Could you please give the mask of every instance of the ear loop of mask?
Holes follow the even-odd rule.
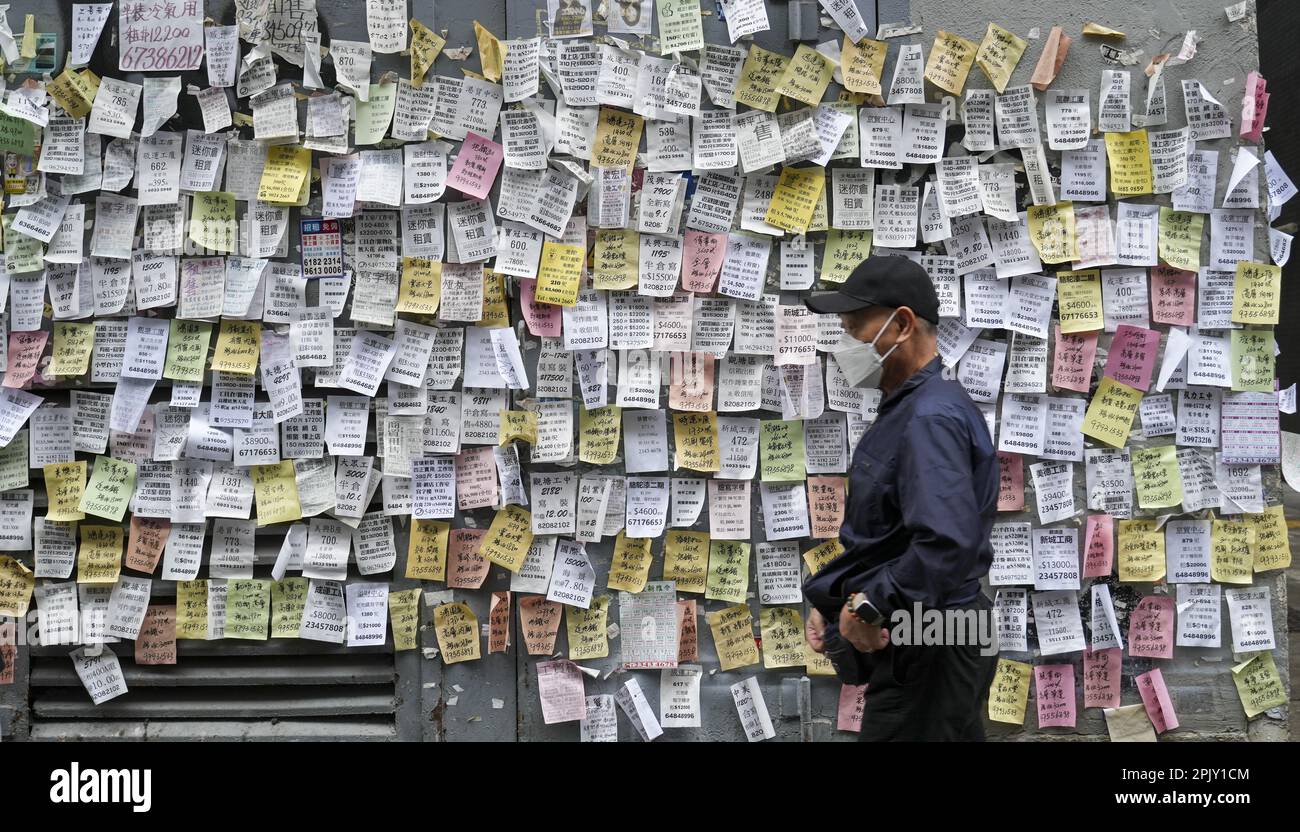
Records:
[[[897,314],[898,309],[895,309],[869,344],[874,347],[879,338],[888,327]],[[880,356],[879,363],[883,365],[884,361],[896,350],[899,345],[897,342],[885,354]]]

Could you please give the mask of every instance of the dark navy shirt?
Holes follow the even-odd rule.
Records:
[[[866,431],[853,454],[845,515],[839,536],[845,551],[805,583],[805,595],[832,622],[848,597],[859,590],[889,619],[894,610],[919,603],[925,608],[950,608],[975,600],[980,590],[979,579],[988,572],[993,556],[989,535],[995,517],[999,482],[998,462],[984,417],[958,382],[943,379],[941,361],[937,357],[881,401],[875,423]]]

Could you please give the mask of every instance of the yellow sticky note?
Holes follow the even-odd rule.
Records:
[[[748,585],[750,553],[751,547],[748,542],[727,540],[711,540],[709,549],[708,576],[704,598],[739,604],[745,602]]]
[[[1236,271],[1232,315],[1232,322],[1237,323],[1259,325],[1275,325],[1279,323],[1280,298],[1282,270],[1280,266],[1270,264],[1246,261],[1238,261]]]
[[[1144,128],[1127,132],[1108,132],[1104,134],[1110,177],[1110,189],[1115,196],[1132,196],[1152,193],[1153,181],[1147,132]]]
[[[502,410],[500,414],[500,421],[498,437],[498,446],[504,446],[510,442],[517,440],[535,444],[537,428],[537,414],[533,411],[512,411]]]
[[[590,409],[582,408],[579,414],[579,460],[590,464],[603,465],[611,464],[616,457],[621,433],[621,418],[622,408],[615,405],[608,405],[603,407]]]
[[[134,493],[137,466],[133,463],[102,455],[96,457],[90,479],[79,505],[80,512],[120,522]]]
[[[85,118],[91,111],[97,91],[98,84],[92,81],[94,74],[77,72],[66,67],[57,77],[47,84],[47,90],[50,95],[65,111],[71,117],[77,119]]]
[[[590,607],[586,610],[573,606],[565,606],[565,618],[569,649],[569,659],[576,661],[607,657],[609,653],[606,631],[610,596],[600,596],[592,599]]]
[[[259,183],[258,200],[278,204],[296,204],[303,185],[307,180],[311,165],[311,151],[295,145],[275,145],[267,149],[267,160]]]
[[[518,505],[509,505],[495,513],[492,523],[479,549],[480,556],[513,572],[517,572],[522,565],[533,540],[531,513]]]
[[[428,69],[432,67],[437,56],[445,46],[445,40],[415,18],[411,18],[409,24],[411,32],[410,55],[410,81],[415,88],[421,88]]]
[[[301,518],[301,507],[296,481],[294,464],[292,460],[283,460],[275,464],[251,466],[251,474],[253,481],[257,515],[257,526],[294,521]]]
[[[44,479],[49,503],[45,519],[52,521],[65,522],[81,520],[85,516],[80,507],[85,488],[88,463],[83,460],[79,461],[47,464],[43,466]]]
[[[765,482],[789,482],[806,480],[806,458],[802,420],[766,420],[761,423],[760,445],[761,479]]]
[[[559,243],[547,240],[543,245],[535,293],[536,302],[564,306],[572,306],[576,305],[585,253],[583,247]]]
[[[446,579],[446,562],[450,532],[450,523],[444,521],[412,518],[408,544],[407,563],[405,577],[409,579],[442,581]]]
[[[176,586],[177,609],[176,618],[176,635],[178,639],[203,640],[207,638],[208,604],[209,589],[207,580],[177,581]],[[294,638],[298,632],[298,621],[295,621]]]
[[[439,605],[436,609],[434,617],[435,631],[440,650],[440,657],[445,665],[470,660],[478,660],[481,656],[481,647],[478,620],[468,605],[460,602]]]
[[[855,45],[846,34],[841,51],[841,69],[847,91],[872,95],[882,95],[881,77],[888,48],[887,42],[865,38]]]
[[[259,322],[222,319],[211,367],[212,370],[247,375],[255,374],[260,351],[261,327]]]
[[[1003,93],[1012,74],[1027,46],[1027,42],[1007,30],[990,21],[985,35],[977,51],[975,60],[999,93]]]
[[[233,193],[219,192],[195,192],[192,197],[192,208],[189,235],[190,239],[199,245],[218,252],[231,253],[236,251],[239,237],[235,211],[235,198]]]
[[[1119,520],[1118,527],[1117,563],[1120,582],[1157,582],[1165,576],[1166,568],[1165,534],[1160,524],[1153,520]]]
[[[271,638],[295,638],[299,636],[302,617],[305,610],[309,580],[301,577],[287,577],[271,584],[271,611],[270,634]]]
[[[486,328],[502,328],[510,326],[509,313],[509,302],[506,295],[503,274],[495,272],[489,272],[484,276],[483,287],[483,294],[482,317],[476,322],[478,326]]]
[[[505,48],[495,35],[494,35],[478,21],[474,20],[473,24],[478,47],[483,77],[495,83],[500,81],[503,73]]]
[[[1255,573],[1290,567],[1291,563],[1291,555],[1287,523],[1282,505],[1267,507],[1263,513],[1242,515],[1241,521],[1251,527],[1254,533],[1253,566]]]
[[[825,179],[824,167],[816,166],[805,168],[797,168],[786,166],[782,170],[765,216],[765,222],[796,234],[808,232],[819,197],[824,189]]]
[[[748,605],[742,603],[715,611],[706,614],[722,671],[726,671],[755,664],[761,660],[754,638],[752,614]]]
[[[1254,529],[1246,523],[1219,519],[1213,519],[1211,530],[1211,577],[1215,582],[1247,585],[1252,583],[1254,570],[1253,565],[1254,558],[1252,553]]]
[[[1177,269],[1196,272],[1200,270],[1200,251],[1205,215],[1188,211],[1174,211],[1167,206],[1161,206],[1159,212],[1158,250],[1161,261]]]
[[[1273,328],[1236,328],[1230,332],[1231,390],[1238,391],[1272,392],[1274,388],[1275,362]],[[1241,285],[1240,279],[1236,285],[1239,290]]]
[[[608,589],[639,593],[645,588],[652,559],[651,548],[652,538],[627,538],[624,530],[620,530],[616,536],[607,585]]]
[[[79,529],[81,540],[77,562],[77,582],[91,584],[115,584],[120,574],[124,537],[124,529],[120,526],[111,526],[80,524]]]
[[[999,658],[988,696],[988,716],[991,721],[1023,726],[1033,668],[1030,664]]]
[[[810,549],[803,554],[803,558],[809,570],[810,574],[814,574],[835,558],[844,552],[842,544],[836,539],[830,539]]]
[[[780,96],[776,88],[785,71],[790,59],[783,55],[766,50],[756,45],[751,45],[742,67],[735,91],[735,102],[752,108],[771,112],[775,112]]]
[[[1136,413],[1143,395],[1141,391],[1116,381],[1108,376],[1103,378],[1087,409],[1082,429],[1083,434],[1112,447],[1123,447],[1127,441],[1132,425],[1132,419]]]
[[[940,88],[955,95],[960,95],[978,50],[977,44],[960,36],[941,30],[937,32],[925,67],[924,78]]]
[[[845,282],[855,267],[869,256],[872,248],[873,232],[869,230],[855,231],[835,230],[828,231],[822,262],[820,277],[823,282],[836,284]]]
[[[85,374],[88,370],[94,344],[94,325],[89,323],[55,322],[53,326],[54,339],[52,359],[49,368],[49,374],[56,376],[73,377]]]
[[[1104,324],[1100,270],[1057,271],[1058,308],[1061,331],[1068,334],[1103,330]]]
[[[712,472],[722,468],[722,455],[718,443],[718,413],[707,411],[705,412],[673,413],[672,418],[673,443],[676,447],[676,468],[685,468],[691,471]]]
[[[35,27],[35,15],[31,14],[26,14],[24,21],[24,28],[20,50],[20,57],[29,61],[35,58],[37,54],[37,41]]]
[[[212,327],[210,323],[198,321],[171,319],[169,337],[163,376],[170,379],[193,382],[202,382]]]
[[[799,611],[788,607],[771,606],[760,609],[760,624],[763,664],[765,669],[777,669],[787,667],[802,667],[805,663],[805,642],[803,618]]]
[[[1247,717],[1251,718],[1269,709],[1279,707],[1287,703],[1287,693],[1271,652],[1265,651],[1257,654],[1248,660],[1232,667],[1233,679]]]
[[[787,64],[778,80],[776,92],[811,106],[819,104],[832,77],[834,65],[828,58],[808,45],[800,43],[793,57]]]
[[[600,110],[595,137],[592,146],[592,167],[627,168],[630,175],[634,165],[645,120],[640,116],[612,108],[602,106]]]
[[[436,314],[440,303],[442,263],[426,258],[403,257],[397,300],[395,311],[429,315]]]
[[[601,229],[597,231],[593,257],[592,285],[595,290],[626,290],[637,286],[639,277],[639,246],[640,234],[634,229]]]
[[[21,562],[9,555],[0,555],[0,615],[15,618],[22,618],[26,616],[35,585],[34,573]]]
[[[1076,224],[1072,201],[1065,201],[1050,205],[1032,205],[1027,208],[1027,215],[1030,239],[1038,253],[1041,260],[1046,263],[1064,263],[1080,259],[1077,241]]]
[[[670,530],[665,533],[663,579],[676,581],[676,591],[681,592],[701,593],[705,591],[707,583],[707,570],[710,539],[708,533],[680,530]]]
[[[395,650],[400,651],[416,649],[418,645],[418,635],[420,618],[419,609],[419,601],[422,591],[418,586],[410,589],[390,592],[388,596],[388,606]]]
[[[1136,449],[1132,453],[1132,465],[1139,506],[1144,509],[1167,508],[1181,504],[1183,495],[1175,445]]]
[[[673,414],[674,428],[674,441],[676,453],[676,468],[705,472],[715,472],[720,470],[720,452],[716,413],[711,411],[705,412],[681,412]]]
[[[260,579],[232,579],[227,582],[226,611],[224,637],[249,640],[266,640],[271,608],[270,589],[271,581]]]

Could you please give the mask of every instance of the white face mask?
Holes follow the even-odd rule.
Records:
[[[896,309],[889,317],[870,343],[862,342],[846,332],[841,340],[839,348],[833,355],[850,386],[861,388],[877,388],[883,375],[883,363],[898,347],[897,343],[882,357],[876,349],[875,344],[897,314]]]

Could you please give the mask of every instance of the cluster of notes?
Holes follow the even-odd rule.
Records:
[[[839,555],[850,452],[873,421],[881,393],[848,385],[833,355],[843,334],[837,317],[812,314],[801,298],[838,285],[868,255],[908,257],[927,269],[941,300],[941,361],[984,411],[1002,467],[992,573],[1002,654],[987,708],[992,720],[1023,725],[1032,678],[1039,726],[1074,726],[1079,707],[1103,708],[1115,738],[1144,738],[1180,724],[1160,669],[1183,650],[1231,647],[1230,671],[1249,717],[1282,703],[1270,587],[1291,558],[1278,490],[1279,411],[1294,412],[1295,389],[1277,390],[1274,332],[1291,237],[1268,224],[1297,189],[1261,143],[1269,93],[1257,71],[1222,90],[1197,77],[1195,30],[1142,67],[1122,32],[1100,25],[957,33],[901,24],[870,29],[851,0],[822,0],[818,35],[781,53],[752,40],[770,28],[765,0],[706,0],[551,1],[536,36],[505,38],[476,22],[471,43],[456,44],[403,0],[366,0],[367,40],[331,39],[316,0],[236,2],[233,21],[205,20],[202,0],[72,4],[72,38],[62,70],[14,75],[0,105],[0,149],[6,152],[0,478],[0,616],[35,616],[40,645],[66,645],[96,705],[127,692],[120,644],[134,641],[134,664],[175,664],[183,640],[292,638],[413,650],[451,665],[524,646],[534,664],[545,722],[580,722],[583,739],[617,738],[617,707],[643,738],[701,725],[700,681],[706,673],[785,668],[833,674],[804,641],[801,580]],[[731,683],[741,730],[752,740],[775,736],[760,678]],[[15,33],[0,11],[0,52],[11,71],[41,61],[32,17]],[[580,662],[617,657],[620,668],[660,672],[657,713],[633,672],[610,679]],[[837,727],[853,731],[862,719],[862,688],[841,687]],[[1077,69],[1100,47],[1104,69],[1085,86]],[[705,42],[704,15],[726,21],[725,42]],[[493,567],[510,572],[508,591],[481,588]],[[178,117],[179,96],[193,97],[202,125]],[[141,83],[90,71],[92,55]],[[613,545],[608,571],[587,546]],[[1219,101],[1245,87],[1239,112]],[[713,652],[699,650],[702,614]]]

